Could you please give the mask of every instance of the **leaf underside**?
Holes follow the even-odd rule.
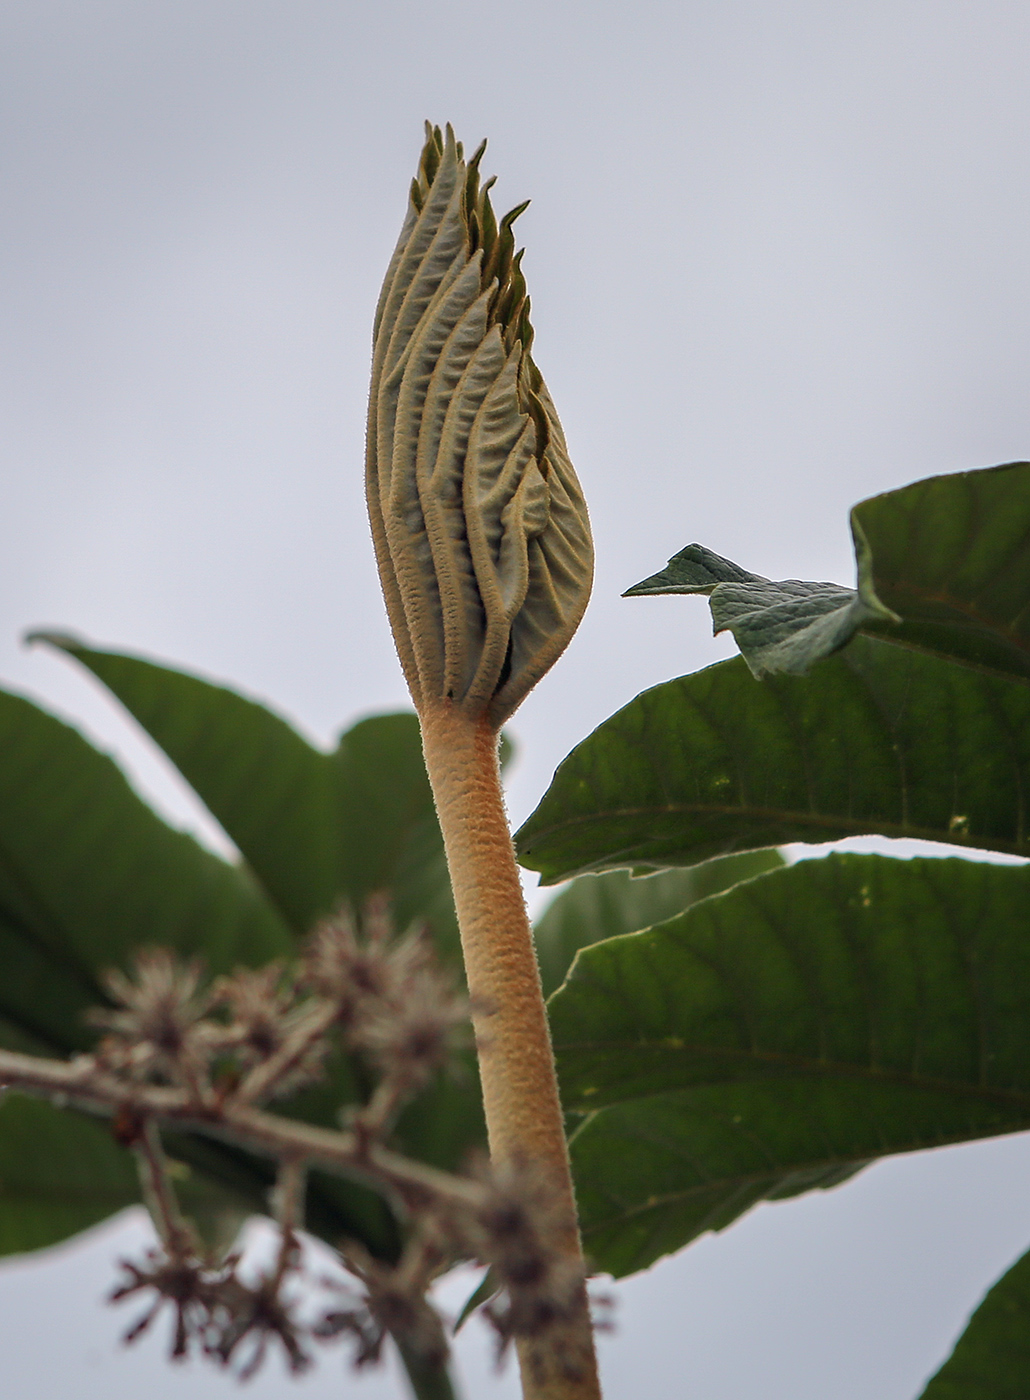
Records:
[[[777,850],[765,850],[711,861],[686,870],[666,870],[637,879],[622,871],[579,877],[557,895],[533,926],[544,994],[548,996],[562,983],[578,949],[619,934],[637,931],[662,922],[703,898],[783,865],[783,859]]]
[[[758,877],[695,905],[680,916],[645,932],[617,937],[581,951],[549,1007],[564,1104],[588,1115],[570,1146],[586,1247],[598,1267],[620,1275],[644,1267],[707,1229],[722,1228],[755,1202],[836,1183],[875,1157],[1030,1128],[1030,941],[1026,936],[1030,867],[835,854]]]

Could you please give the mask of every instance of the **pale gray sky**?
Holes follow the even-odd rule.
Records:
[[[501,206],[534,199],[519,224],[537,331],[536,355],[556,401],[592,511],[599,559],[594,602],[570,650],[513,721],[522,754],[510,788],[514,817],[526,816],[569,747],[640,689],[728,654],[700,602],[617,596],[693,538],[765,575],[852,580],[846,510],[859,498],[922,476],[1028,456],[1030,12],[1024,3],[868,0],[863,5],[771,0],[479,5],[460,0],[349,5],[290,0],[10,0],[0,5],[2,517],[0,521],[0,675],[113,746],[164,812],[218,840],[162,763],[68,663],[19,647],[21,631],[45,623],[220,677],[272,702],[321,742],[360,714],[406,703],[378,592],[361,495],[363,428],[372,307],[401,219],[426,117],[451,122],[469,146],[486,134]],[[707,1400],[907,1400],[940,1359],[981,1290],[1030,1240],[1024,1139],[888,1163],[833,1193],[764,1209],[625,1288],[619,1335],[606,1345],[612,1400],[638,1393],[645,1359],[649,1395]],[[56,1348],[28,1346],[33,1279],[69,1319],[107,1284],[107,1249],[96,1238],[77,1252],[0,1269],[8,1394],[89,1396],[88,1379],[54,1371]],[[143,1362],[105,1353],[97,1397],[138,1394]],[[169,1375],[149,1358],[149,1394],[226,1394],[224,1383]],[[298,1399],[339,1393],[336,1366],[296,1387]]]

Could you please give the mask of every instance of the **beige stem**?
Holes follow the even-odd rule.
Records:
[[[492,1160],[531,1160],[552,1183],[561,1207],[558,1244],[571,1258],[581,1259],[576,1209],[548,1026],[534,948],[503,802],[497,754],[497,733],[485,718],[471,719],[448,701],[423,706],[421,716],[424,751],[444,839],[458,917],[470,996],[481,1008],[474,1017],[480,1056],[483,1096]],[[560,1345],[553,1339],[525,1340],[518,1346],[525,1400],[599,1400],[600,1392],[584,1283],[576,1326],[562,1330]]]

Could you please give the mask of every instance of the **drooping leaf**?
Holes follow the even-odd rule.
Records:
[[[171,759],[245,857],[271,901],[294,930],[306,933],[317,917],[330,911],[339,888],[338,859],[339,840],[329,764],[282,717],[231,690],[141,658],[95,649],[68,635],[38,632],[29,639],[56,647],[81,662],[115,695]]]
[[[228,689],[144,659],[100,650],[58,633],[36,636],[74,656],[103,682],[164,750],[242,852],[258,885],[299,935],[342,902],[359,909],[372,893],[388,894],[398,926],[427,925],[442,959],[460,969],[460,945],[442,842],[423,760],[417,719],[410,713],[372,717],[344,732],[335,751],[327,754],[312,747],[281,717]],[[398,1146],[433,1165],[453,1167],[486,1139],[473,1055],[459,1078],[442,1075],[407,1108],[397,1127]],[[324,1200],[309,1200],[309,1223],[332,1239],[348,1234],[363,1239],[379,1254],[397,1232],[381,1200],[370,1191],[315,1173],[311,1178]],[[285,1109],[312,1122],[335,1127],[340,1104],[352,1101],[360,1088],[346,1062],[340,1059],[329,1079],[297,1096]]]
[[[474,1312],[497,1295],[500,1290],[501,1286],[492,1268],[488,1268],[477,1286],[466,1301],[454,1322],[451,1332],[456,1335]]]
[[[977,1307],[949,1357],[921,1394],[920,1400],[1024,1400],[1030,1392],[1030,1255],[1028,1251],[991,1288]]]
[[[738,658],[646,691],[598,728],[563,761],[542,801],[516,837],[521,862],[552,883],[589,870],[690,865],[719,854],[801,841],[822,842],[865,833],[939,840],[1020,855],[1030,853],[1026,794],[1030,792],[1030,687],[929,656],[859,637],[844,652],[818,663],[808,678],[776,677],[757,683]]]
[[[709,1231],[723,1229],[761,1200],[786,1199],[807,1191],[835,1187],[853,1175],[876,1153],[878,1144],[840,1131],[840,1119],[886,1116],[874,1094],[854,1095],[849,1105],[846,1093],[829,1094],[823,1084],[783,1084],[774,1091],[771,1085],[703,1087],[628,1102],[593,1114],[572,1135],[570,1147],[584,1249],[594,1269],[620,1278],[643,1269]],[[909,1105],[910,1129],[903,1150],[936,1144],[940,1100],[931,1095]]]
[[[749,572],[697,544],[691,545],[670,559],[665,569],[629,589],[624,596],[677,593],[709,595],[715,633],[730,629],[755,676],[806,673],[814,662],[844,646],[858,629],[988,671],[1030,681],[1030,463],[1015,463],[983,470],[930,478],[859,503],[850,514],[858,577],[857,591],[834,584],[789,580],[776,583]]]
[[[343,903],[360,910],[370,894],[387,893],[399,929],[414,923],[428,926],[441,959],[460,969],[460,946],[443,845],[423,758],[417,718],[411,713],[377,716],[361,721],[341,736],[337,749],[327,754],[312,747],[284,719],[229,689],[144,659],[104,651],[58,634],[36,634],[76,658],[101,680],[159,744],[242,852],[259,884],[289,919],[296,935],[307,933],[315,919]],[[485,1136],[472,1056],[464,1079],[440,1078],[407,1109],[398,1128],[399,1140],[413,1154],[442,1166],[453,1166]],[[301,1096],[295,1111],[313,1121],[334,1125],[342,1095],[353,1090],[342,1064],[334,1080]]]
[[[701,902],[663,925],[583,949],[549,1007],[564,1104],[573,1111],[592,1111],[571,1142],[585,1244],[599,1267],[618,1274],[638,1270],[707,1229],[723,1227],[753,1203],[835,1183],[875,1157],[1030,1128],[1030,941],[1026,933],[1030,866],[1000,866],[953,859],[900,861],[874,856],[833,855],[758,877]]]
[[[61,1052],[82,1046],[81,1010],[100,998],[97,971],[124,962],[134,947],[159,944],[186,954],[202,952],[211,971],[228,971],[240,964],[258,965],[289,950],[290,935],[248,875],[205,850],[190,836],[167,826],[133,791],[113,761],[93,748],[74,730],[21,697],[0,692],[0,943],[6,942],[6,975],[0,981],[0,1014]]]
[[[211,972],[225,972],[245,962],[255,965],[292,953],[295,939],[249,875],[203,849],[192,838],[165,825],[133,791],[115,764],[90,746],[77,732],[20,697],[0,693],[0,1044],[19,1051],[59,1056],[86,1048],[95,1038],[83,1021],[86,1008],[106,1000],[99,975],[141,946],[160,945],[203,956]],[[383,1201],[365,1188],[314,1175],[309,1208],[310,1224],[331,1240],[350,1234],[381,1255],[396,1249],[397,1227]],[[270,1166],[218,1144],[182,1137],[177,1153],[200,1173],[194,1193],[224,1185],[248,1211],[262,1208],[271,1178]],[[104,1126],[59,1113],[48,1130],[52,1140],[67,1126],[64,1154],[83,1163],[82,1199],[113,1200],[102,1177],[91,1185],[93,1155],[77,1155],[78,1138]],[[48,1227],[42,1188],[34,1208],[48,1243],[103,1216],[74,1214],[56,1194]],[[443,1090],[449,1114],[441,1114],[456,1136],[463,1105],[451,1103],[449,1086]],[[466,1121],[480,1131],[472,1109],[464,1107]],[[339,1106],[344,1085],[337,1083],[333,1112]],[[4,1207],[4,1178],[0,1173],[0,1212]]]
[[[544,993],[547,997],[561,984],[578,949],[619,934],[641,930],[673,916],[699,900],[784,864],[777,850],[765,850],[708,862],[687,870],[668,870],[637,879],[622,871],[579,877],[553,899],[533,927]]]
[[[306,935],[317,918],[333,911],[343,901],[359,910],[370,894],[384,890],[392,896],[397,923],[428,922],[442,953],[457,957],[456,924],[440,834],[423,760],[417,720],[411,713],[377,716],[360,722],[341,736],[337,750],[328,754],[311,746],[284,718],[227,688],[142,658],[101,650],[61,634],[34,634],[80,661],[112,692],[169,757],[243,854],[256,878],[298,935]]]
[[[19,1051],[59,1057],[87,1048],[96,1037],[83,1020],[86,1009],[106,1000],[100,974],[110,966],[125,963],[137,947],[159,944],[203,956],[212,972],[226,972],[243,963],[258,964],[291,951],[291,934],[248,875],[200,847],[189,835],[172,830],[137,796],[114,763],[72,729],[23,698],[0,692],[0,1044]],[[104,1124],[14,1096],[0,1107],[0,1142],[24,1159],[28,1185],[0,1164],[0,1221],[24,1219],[24,1230],[4,1225],[9,1249],[29,1249],[57,1241],[139,1198],[132,1158],[115,1144]],[[201,1149],[195,1142],[183,1151],[203,1151],[213,1181],[230,1179],[249,1210],[260,1207],[268,1174],[261,1166],[215,1143]],[[55,1177],[18,1144],[39,1131],[39,1150],[54,1160]]]
[[[843,647],[863,624],[877,619],[894,623],[900,620],[879,602],[868,576],[868,551],[859,550],[859,588],[855,590],[831,583],[790,580],[775,582],[751,573],[694,543],[670,559],[665,569],[627,590],[623,597],[668,594],[701,594],[709,596],[714,632],[731,631],[752,673],[759,678],[775,673],[806,674],[815,662]]]

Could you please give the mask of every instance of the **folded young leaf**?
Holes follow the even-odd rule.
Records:
[[[1030,945],[1026,938],[1030,869],[950,859],[899,861],[877,856],[833,855],[758,877],[703,901],[663,925],[584,948],[549,1007],[564,1104],[590,1114],[570,1144],[586,1245],[598,1266],[619,1273],[641,1268],[707,1229],[720,1228],[753,1203],[836,1181],[879,1156],[1030,1128]]]
[[[624,597],[677,593],[709,595],[715,634],[730,629],[753,675],[760,679],[774,673],[804,674],[820,659],[842,648],[865,622],[878,618],[896,622],[900,620],[880,603],[861,565],[859,591],[833,584],[792,580],[774,582],[749,572],[694,543],[670,559],[665,569],[627,590]]]
[[[384,282],[375,321],[367,445],[366,484],[371,526],[388,613],[415,707],[447,701],[474,719],[485,715],[498,727],[563,651],[582,617],[591,587],[593,554],[586,508],[553,403],[532,357],[529,301],[511,226],[524,204],[497,222],[478,168],[484,145],[468,161],[453,134],[430,126],[399,240]]]
[[[942,659],[860,637],[838,655],[820,662],[807,678],[775,676],[757,686],[738,658],[643,692],[581,743],[559,766],[549,790],[516,837],[520,860],[550,884],[588,870],[691,865],[716,855],[800,841],[821,842],[862,834],[929,839],[1030,856],[1025,794],[1030,790],[1030,688],[1015,680],[986,675]]]
[[[991,1288],[977,1307],[947,1360],[931,1379],[919,1400],[1024,1400],[1030,1392],[1030,1255],[1028,1251]]]
[[[1015,464],[930,478],[859,503],[850,514],[856,556],[857,588],[794,580],[775,582],[748,572],[695,543],[674,556],[663,570],[627,590],[625,596],[683,593],[709,595],[715,633],[730,629],[754,676],[806,673],[815,662],[846,645],[859,630],[990,671],[1030,681],[1030,463]]]

